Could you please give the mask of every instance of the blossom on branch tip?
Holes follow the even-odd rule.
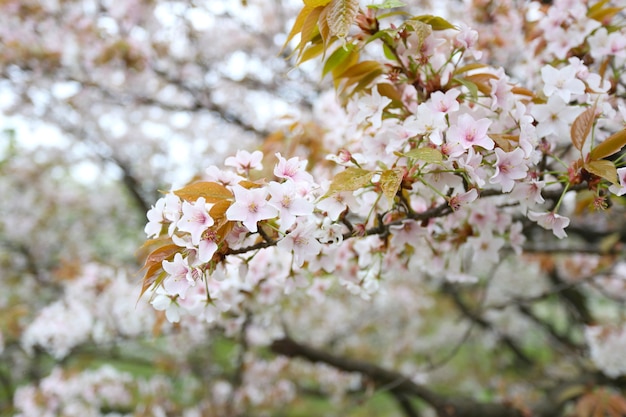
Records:
[[[172,262],[165,260],[162,263],[162,268],[168,275],[163,281],[163,287],[168,294],[173,295],[177,295],[182,298],[185,298],[185,295],[188,288],[195,285],[195,280],[193,276],[192,269],[189,265],[187,259],[182,257],[181,253],[176,253]]]
[[[212,204],[207,204],[204,197],[200,197],[192,204],[186,201],[183,202],[182,207],[183,215],[177,224],[178,230],[190,233],[192,238],[192,242],[194,245],[198,245],[202,235],[209,227],[213,226],[214,222],[213,218],[209,215],[209,210],[212,206]]]
[[[267,204],[267,200],[268,192],[266,188],[257,188],[247,189],[239,185],[235,185],[232,190],[235,196],[235,202],[230,206],[226,212],[227,219],[233,221],[241,221],[244,226],[251,232],[255,233],[258,231],[257,222],[263,220],[273,218],[277,216],[277,210],[273,207]]]
[[[563,230],[570,224],[570,219],[564,216],[551,212],[539,213],[541,212],[528,211],[527,217],[531,220],[536,222],[542,227],[553,232],[554,235],[560,239],[567,237],[567,233]]]
[[[289,160],[285,159],[279,152],[274,155],[278,158],[278,162],[275,166],[273,173],[278,178],[291,180],[295,182],[300,182],[313,183],[313,177],[306,171],[307,161],[305,160],[301,160],[297,157],[290,158]]]
[[[166,220],[164,216],[165,202],[165,198],[160,198],[152,207],[147,213],[148,222],[145,227],[144,230],[148,238],[154,238],[159,236],[164,222]]]
[[[258,170],[262,169],[262,165],[263,153],[260,151],[255,151],[251,153],[247,151],[243,150],[238,150],[235,156],[227,157],[223,165],[234,167],[239,174],[248,174],[250,170]]]

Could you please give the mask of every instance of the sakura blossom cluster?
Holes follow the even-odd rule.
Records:
[[[509,249],[521,254],[525,239],[522,224],[526,218],[562,239],[571,220],[559,212],[572,180],[572,166],[578,155],[570,150],[572,125],[588,108],[598,109],[599,127],[625,121],[609,95],[610,83],[577,56],[542,65],[535,74],[538,92],[532,92],[509,77],[502,68],[472,65],[480,56],[477,33],[467,26],[457,29],[410,33],[396,40],[397,62],[388,63],[406,69],[418,60],[412,85],[390,77],[376,79],[371,88],[356,92],[344,107],[322,102],[316,113],[318,123],[327,128],[322,142],[335,166],[317,160],[313,165],[298,157],[287,158],[277,152],[272,172],[263,171],[264,153],[241,151],[225,160],[226,169],[208,167],[204,180],[226,190],[222,197],[189,193],[187,189],[169,192],[148,212],[147,237],[170,240],[177,248],[163,262],[151,304],[175,323],[184,313],[213,322],[225,311],[242,312],[243,294],[256,293],[268,303],[299,287],[311,289],[331,273],[348,291],[366,298],[379,290],[381,280],[394,271],[394,265],[412,265],[421,261],[418,269],[451,281],[475,282]],[[604,185],[601,192],[624,193],[624,170],[620,168],[619,184]],[[599,27],[589,24],[580,40],[592,43]],[[392,108],[389,88],[400,91],[403,99]],[[607,137],[611,129],[592,134],[597,142]],[[271,180],[260,180],[256,173],[271,174]],[[579,153],[589,153],[591,141]]]
[[[135,306],[139,295],[138,289],[125,272],[118,272],[109,267],[96,264],[85,265],[79,276],[65,282],[62,297],[41,309],[23,331],[20,342],[23,348],[32,354],[34,347],[42,348],[59,361],[69,355],[74,348],[90,343],[103,344],[112,343],[120,339],[131,339],[143,335],[149,335],[156,320],[144,303],[139,303]]]
[[[122,372],[111,366],[106,365],[97,369],[89,370],[76,374],[66,372],[58,367],[36,385],[28,385],[20,387],[15,394],[14,404],[16,409],[16,417],[82,416],[101,416],[104,409],[115,410],[128,410],[133,407],[142,408],[147,412],[156,415],[164,412],[164,404],[137,404],[137,397],[143,395],[145,399],[161,395],[171,388],[166,381],[158,377],[150,379],[135,379],[129,372]]]

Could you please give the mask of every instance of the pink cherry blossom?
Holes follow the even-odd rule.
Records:
[[[381,127],[382,121],[382,113],[386,106],[391,103],[392,99],[380,95],[377,88],[373,88],[370,95],[363,95],[350,102],[349,108],[354,115],[353,119],[356,123],[360,123],[367,120],[375,130]]]
[[[289,160],[285,159],[280,153],[275,153],[276,157],[278,158],[278,162],[275,166],[273,173],[277,178],[288,179],[297,182],[313,183],[313,177],[306,171],[307,161],[305,160],[301,160],[297,157],[290,158]]]
[[[228,220],[241,221],[246,228],[251,232],[256,233],[258,229],[257,222],[263,220],[272,218],[277,216],[277,210],[273,207],[267,204],[267,200],[268,192],[266,188],[257,188],[247,189],[239,185],[233,186],[233,192],[235,196],[235,202],[230,206],[226,212],[226,216]]]
[[[570,224],[570,219],[566,217],[560,215],[553,212],[547,212],[543,213],[531,211],[528,211],[527,215],[529,219],[538,223],[542,227],[548,230],[552,230],[553,234],[560,239],[567,237],[567,233],[563,230]]]
[[[348,206],[355,207],[356,205],[356,200],[351,192],[337,192],[326,198],[324,198],[316,203],[317,209],[323,212],[326,212],[330,218],[334,221],[338,219],[340,215]]]
[[[199,244],[203,232],[214,224],[214,219],[209,215],[209,210],[212,206],[211,204],[207,204],[204,197],[201,197],[192,204],[186,201],[183,202],[182,207],[183,215],[177,224],[178,230],[190,233],[192,238],[192,242],[195,246]]]
[[[267,204],[279,210],[280,222],[280,231],[286,231],[296,222],[296,216],[307,216],[313,214],[314,205],[298,195],[295,184],[289,180],[283,183],[269,182],[268,186],[271,197]]]
[[[148,222],[145,227],[144,230],[148,238],[153,238],[159,236],[165,220],[164,214],[165,204],[165,198],[160,198],[152,207],[147,214]]]
[[[165,260],[162,263],[163,270],[169,274],[163,281],[163,287],[168,294],[173,295],[177,295],[182,298],[184,298],[188,288],[195,285],[195,280],[192,273],[192,269],[188,264],[187,259],[182,257],[181,253],[176,253],[172,262]]]
[[[541,73],[544,84],[543,92],[549,97],[555,94],[559,95],[566,103],[569,102],[572,95],[579,95],[585,93],[585,86],[583,82],[576,78],[576,69],[571,64],[560,69],[557,69],[550,65],[546,65],[541,69]]]
[[[516,180],[525,178],[528,168],[525,162],[525,158],[524,152],[521,148],[517,148],[510,152],[506,152],[499,148],[495,148],[496,157],[495,172],[489,181],[493,184],[500,183],[503,192],[507,193],[512,190]]]
[[[491,151],[494,147],[495,143],[487,134],[488,129],[491,124],[490,120],[486,118],[475,120],[470,114],[462,114],[458,119],[456,124],[454,124],[448,129],[447,136],[447,141],[452,143],[459,142],[464,149],[468,149],[473,146],[478,146]]]
[[[239,174],[249,174],[249,170],[262,170],[262,165],[263,153],[260,151],[255,151],[251,153],[245,150],[238,150],[235,156],[227,157],[223,165],[234,167]]]
[[[478,193],[476,189],[472,189],[466,192],[458,194],[449,198],[448,203],[451,208],[456,211],[475,200],[478,196]]]
[[[429,99],[425,104],[429,107],[434,111],[442,113],[447,114],[453,113],[459,110],[459,103],[457,99],[461,92],[460,90],[456,89],[449,89],[444,93],[440,91],[436,91],[432,93]]]
[[[539,137],[545,137],[549,135],[555,135],[562,142],[569,141],[570,125],[584,109],[578,106],[569,106],[560,95],[554,94],[548,100],[547,104],[540,104],[533,106],[530,112],[538,123],[536,132]]]
[[[301,268],[305,261],[314,259],[320,252],[322,248],[321,243],[313,236],[316,229],[316,225],[311,223],[309,224],[301,223],[291,232],[284,238],[278,242],[277,247],[280,249],[288,252],[293,251],[295,263]]]

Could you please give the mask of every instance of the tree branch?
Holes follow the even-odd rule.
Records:
[[[433,408],[439,417],[522,417],[522,413],[514,407],[505,404],[491,403],[485,404],[477,402],[471,399],[458,397],[453,398],[443,396],[421,385],[417,384],[403,374],[369,363],[335,355],[319,349],[299,343],[288,337],[273,341],[270,347],[271,352],[293,358],[299,357],[314,363],[324,363],[346,372],[357,372],[369,378],[380,388],[387,388],[395,395],[413,396],[420,399]]]

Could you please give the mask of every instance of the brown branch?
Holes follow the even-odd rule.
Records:
[[[502,343],[508,348],[509,348],[519,361],[528,366],[534,364],[534,362],[517,344],[510,336],[499,332],[494,329],[491,323],[477,313],[471,310],[469,306],[463,301],[460,295],[453,285],[446,283],[443,287],[444,292],[450,295],[455,305],[464,316],[482,328],[489,331],[494,331]]]
[[[270,347],[272,352],[292,358],[302,358],[314,363],[324,363],[346,372],[357,372],[373,381],[379,389],[387,388],[393,395],[400,394],[406,396],[419,398],[434,409],[439,417],[522,417],[522,413],[517,409],[505,404],[491,403],[479,403],[471,399],[458,397],[445,397],[422,385],[416,383],[406,376],[400,373],[380,367],[370,363],[334,355],[323,350],[299,343],[288,337],[273,341]]]

